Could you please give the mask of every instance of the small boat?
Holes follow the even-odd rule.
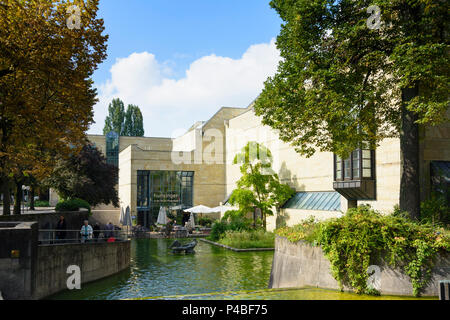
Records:
[[[182,253],[184,250],[185,254],[190,254],[195,253],[195,250],[194,249],[198,243],[196,239],[193,239],[195,240],[191,242],[183,245],[177,240],[175,240],[169,248],[173,250],[171,251],[174,253]]]

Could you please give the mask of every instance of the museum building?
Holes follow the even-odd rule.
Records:
[[[139,224],[147,226],[155,223],[161,205],[180,210],[198,205],[213,207],[222,206],[222,213],[228,209],[227,200],[236,186],[236,182],[240,177],[239,165],[233,164],[233,159],[249,141],[255,141],[267,147],[273,155],[273,170],[279,175],[281,182],[289,184],[296,192],[277,216],[268,218],[268,229],[272,229],[281,224],[293,225],[310,216],[322,219],[339,216],[349,208],[358,204],[369,204],[374,208],[384,213],[392,212],[395,205],[399,203],[401,167],[400,143],[398,138],[384,139],[375,150],[356,149],[348,159],[342,159],[329,152],[317,152],[310,158],[300,156],[292,146],[281,141],[275,131],[262,124],[251,105],[247,108],[222,108],[207,121],[196,122],[183,136],[174,138],[136,137],[119,137],[114,131],[106,135],[88,135],[88,139],[104,153],[108,162],[119,167],[119,180],[117,185],[121,207],[130,207],[132,215],[136,216]],[[448,193],[450,178],[450,123],[436,127],[422,128],[420,146],[420,179],[422,200],[428,198],[432,190]]]

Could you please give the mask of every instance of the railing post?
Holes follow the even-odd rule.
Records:
[[[450,280],[439,281],[439,296],[440,300],[450,300]]]

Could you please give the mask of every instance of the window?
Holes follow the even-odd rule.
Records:
[[[116,132],[110,131],[106,136],[106,153],[107,163],[115,166],[118,167],[119,157],[119,136]]]
[[[357,180],[366,179],[375,179],[374,168],[374,161],[375,151],[366,149],[358,149],[354,150],[348,158],[343,160],[340,156],[335,155],[335,181]]]

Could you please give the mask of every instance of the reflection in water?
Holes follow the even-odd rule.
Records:
[[[175,299],[240,299],[244,300],[257,299],[311,300],[321,300],[325,299],[336,300],[383,299],[410,299],[406,298],[384,296],[380,297],[364,296],[314,288],[309,288],[289,290],[267,290],[273,256],[273,252],[234,252],[202,242],[198,242],[195,255],[173,255],[169,247],[173,240],[161,239],[143,239],[131,241],[131,263],[129,269],[118,274],[96,282],[83,285],[81,290],[67,291],[54,295],[49,299],[83,299],[108,300],[142,298]]]
[[[51,297],[53,299],[122,299],[180,295],[202,294],[213,292],[267,289],[273,256],[273,252],[244,252],[238,253],[204,243],[200,241],[195,249],[196,255],[174,255],[168,247],[174,240],[160,239],[141,239],[132,241],[131,252],[131,264],[130,269],[121,273],[93,283],[83,285],[80,291],[66,291]]]

